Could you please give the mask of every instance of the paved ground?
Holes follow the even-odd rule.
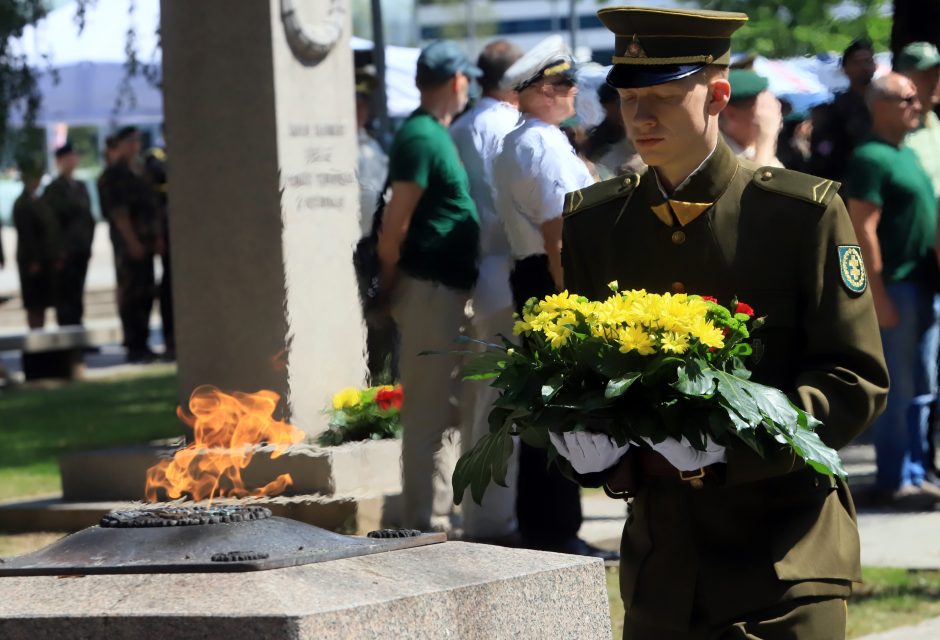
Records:
[[[863,508],[859,514],[859,526],[862,545],[862,562],[864,566],[881,567],[901,567],[915,569],[940,569],[940,510],[922,513],[905,513]],[[589,542],[607,548],[617,548],[626,516],[626,504],[597,493],[585,493],[582,504],[585,519],[580,534]],[[859,445],[843,451],[843,457],[854,475],[851,483],[861,493],[875,470],[871,445]]]
[[[937,640],[940,636],[940,618],[934,618],[915,625],[896,628],[892,630],[862,637],[857,640]]]

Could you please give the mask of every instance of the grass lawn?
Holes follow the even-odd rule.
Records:
[[[926,619],[940,616],[940,571],[910,571],[905,569],[883,568],[863,568],[863,584],[856,587],[855,592],[849,602],[848,630],[847,637],[854,638],[902,626],[910,625]],[[607,585],[610,604],[614,640],[618,640],[622,635],[624,608],[619,596],[618,569],[607,569]]]
[[[59,491],[58,454],[70,451],[144,442],[155,439],[179,436],[183,432],[175,414],[177,401],[175,383],[175,367],[168,365],[129,376],[98,381],[77,382],[53,388],[18,388],[0,393],[0,432],[5,440],[0,450],[0,500]]]

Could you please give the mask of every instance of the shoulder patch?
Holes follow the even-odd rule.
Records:
[[[640,182],[641,174],[626,174],[594,184],[582,189],[567,193],[565,197],[564,212],[564,217],[567,218],[574,214],[621,197],[628,195],[636,189]]]
[[[859,246],[853,245],[841,245],[837,247],[838,253],[840,273],[844,286],[851,292],[857,294],[863,293],[867,287],[867,275]]]
[[[764,166],[756,170],[752,179],[752,183],[763,190],[788,196],[824,207],[828,206],[837,193],[841,185],[838,182],[783,168]]]

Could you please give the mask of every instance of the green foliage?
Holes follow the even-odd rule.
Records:
[[[883,0],[703,0],[695,4],[704,9],[744,12],[749,16],[749,22],[733,36],[733,51],[751,52],[770,57],[782,57],[806,55],[828,52],[840,52],[856,38],[868,37],[878,51],[888,50],[890,41],[891,23],[890,14],[884,11],[888,3]],[[832,11],[837,8],[847,13],[845,17],[835,18]]]
[[[33,123],[40,104],[40,97],[37,90],[38,76],[37,71],[28,65],[25,56],[14,53],[11,41],[22,36],[25,28],[36,23],[46,15],[46,9],[42,0],[8,0],[0,4],[0,150],[7,144],[7,125],[14,103],[24,106],[26,123]]]
[[[175,370],[171,367],[161,367],[148,374],[101,381],[73,383],[56,389],[39,388],[3,390],[0,395],[0,431],[3,435],[3,445],[0,449],[0,499],[53,491],[58,488],[57,456],[66,452],[146,442],[150,440],[182,436],[183,427],[176,416],[177,395]]]

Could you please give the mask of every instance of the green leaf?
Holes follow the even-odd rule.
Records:
[[[559,391],[564,383],[565,378],[563,373],[558,373],[550,378],[541,388],[541,398],[543,402],[549,402]]]
[[[610,380],[606,386],[605,395],[606,399],[614,399],[623,395],[641,376],[641,372],[632,372],[618,378]]]
[[[508,421],[500,429],[486,434],[476,442],[471,450],[461,456],[456,465],[452,480],[455,504],[460,504],[467,489],[469,488],[472,498],[477,504],[481,504],[488,486],[492,480],[505,487],[508,465],[514,446],[510,432],[510,425]]]
[[[494,378],[500,374],[507,357],[505,353],[501,351],[487,351],[483,352],[464,352],[470,355],[462,368],[461,375],[464,380],[477,380]]]
[[[672,386],[685,395],[695,397],[709,398],[713,396],[717,382],[711,373],[705,373],[715,371],[698,359],[693,359],[686,364],[677,368],[677,382]]]

